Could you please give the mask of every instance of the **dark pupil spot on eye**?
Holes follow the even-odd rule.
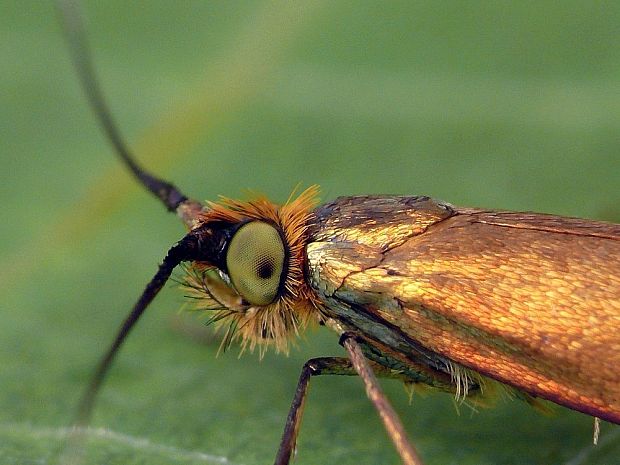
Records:
[[[256,269],[257,276],[263,279],[270,279],[274,272],[274,266],[273,261],[265,257],[260,260]]]

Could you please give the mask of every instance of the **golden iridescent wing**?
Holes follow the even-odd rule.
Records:
[[[434,354],[528,393],[613,422],[620,423],[620,225],[531,213],[497,212],[457,208],[422,197],[349,197],[339,199],[316,210],[307,251],[309,283],[327,304],[326,315],[340,324],[336,329],[358,331],[395,353],[414,352],[414,359],[435,364]]]

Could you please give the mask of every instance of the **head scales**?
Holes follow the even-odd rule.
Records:
[[[237,224],[250,220],[260,220],[275,224],[281,231],[288,253],[285,276],[280,295],[270,304],[263,306],[243,304],[242,300],[230,286],[219,277],[213,264],[202,262],[192,262],[187,268],[187,275],[182,283],[188,296],[195,300],[194,309],[208,314],[208,322],[227,329],[222,343],[225,348],[235,340],[240,340],[242,351],[246,349],[254,350],[258,346],[262,354],[267,347],[272,346],[279,352],[288,353],[288,342],[310,323],[319,321],[321,313],[319,303],[304,278],[305,254],[308,225],[318,201],[318,186],[311,186],[294,199],[292,194],[284,205],[275,205],[262,195],[248,201],[240,201],[222,197],[219,202],[209,202],[207,208],[199,215],[198,225],[206,225],[213,223]]]

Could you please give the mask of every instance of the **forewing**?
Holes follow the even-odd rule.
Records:
[[[387,322],[424,347],[460,364],[529,393],[614,422],[620,422],[620,225],[528,213],[488,212],[470,209],[454,209],[450,216],[439,218],[395,244],[383,244],[379,247],[345,239],[346,234],[324,221],[316,231],[315,241],[308,246],[309,267],[313,274],[315,288],[329,304],[336,319],[340,310],[339,303],[361,306],[379,322]]]

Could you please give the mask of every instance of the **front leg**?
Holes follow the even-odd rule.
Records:
[[[340,357],[323,357],[308,360],[303,366],[286,422],[279,449],[275,460],[274,465],[288,465],[294,452],[297,438],[299,431],[305,401],[310,378],[313,376],[326,375],[355,375],[357,374],[350,360]]]
[[[367,394],[377,408],[385,427],[405,465],[422,465],[422,461],[408,439],[399,417],[393,409],[379,386],[375,373],[382,377],[400,377],[388,369],[365,358],[359,345],[351,334],[345,333],[342,337],[340,342],[349,353],[350,359],[339,357],[333,357],[317,358],[309,360],[303,366],[294,397],[291,405],[274,465],[289,465],[291,457],[294,452],[310,378],[314,376],[325,375],[359,375],[365,384]]]
[[[349,353],[351,363],[365,384],[367,396],[372,401],[380,416],[388,433],[394,444],[397,451],[404,465],[423,465],[422,461],[414,447],[408,439],[406,432],[398,415],[383,392],[369,362],[364,356],[361,347],[355,339],[355,335],[344,333],[340,342]]]

